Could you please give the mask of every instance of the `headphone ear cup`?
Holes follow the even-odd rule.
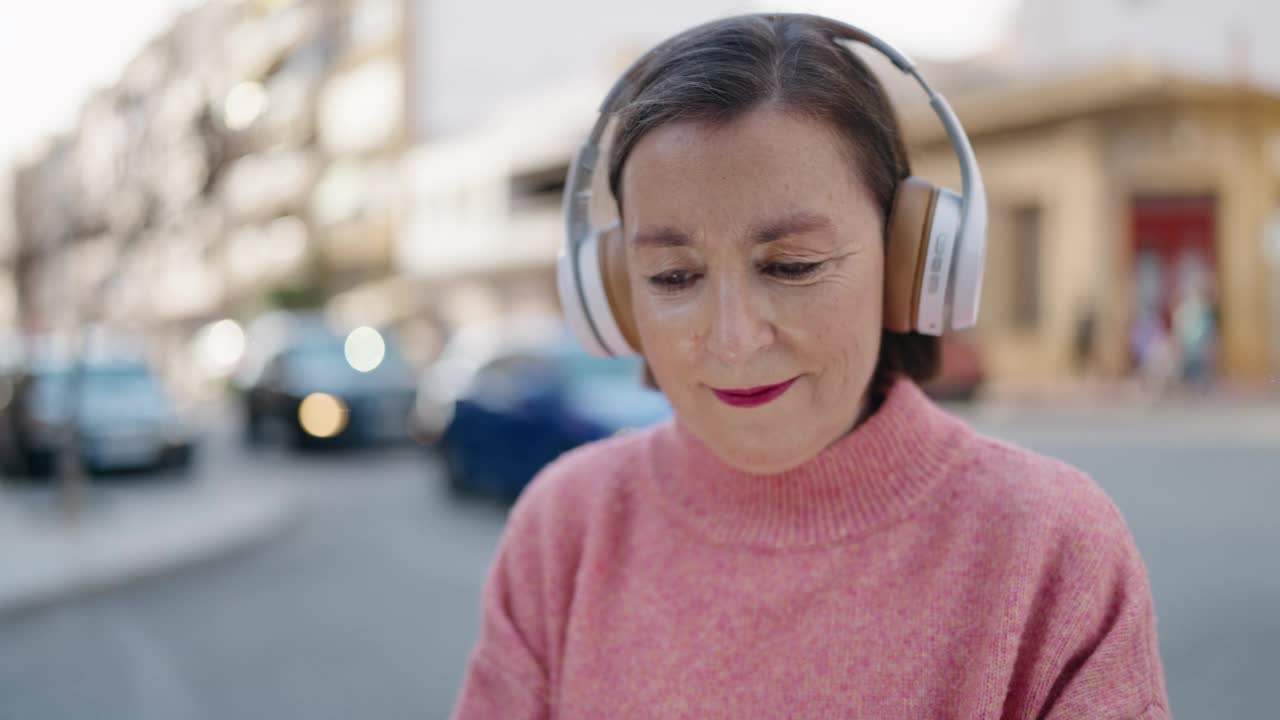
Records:
[[[620,228],[615,224],[591,233],[579,246],[576,259],[582,302],[577,305],[583,309],[582,318],[586,327],[579,334],[591,335],[592,339],[584,344],[597,355],[618,357],[636,354],[638,345],[626,277],[626,269]],[[615,314],[615,307],[623,312]]]
[[[615,223],[599,235],[601,245],[599,254],[600,270],[611,315],[619,333],[625,341],[632,353],[642,352],[638,331],[635,321],[629,274],[626,262],[625,243],[620,223]]]
[[[916,330],[925,265],[933,217],[940,190],[929,181],[909,176],[899,184],[887,225],[885,256],[885,288],[883,304],[883,329],[898,333],[906,333]]]

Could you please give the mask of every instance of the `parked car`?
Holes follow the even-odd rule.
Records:
[[[244,390],[245,430],[248,441],[256,443],[285,438],[293,447],[368,444],[408,439],[408,423],[416,392],[414,377],[393,338],[364,327],[381,347],[374,361],[365,366],[352,355],[350,336],[312,331],[294,335],[267,357],[260,372]]]
[[[67,437],[73,415],[82,459],[91,473],[169,467],[186,468],[191,464],[197,440],[189,423],[185,422],[162,382],[143,361],[87,363],[77,372],[67,364],[46,365],[25,369],[5,378],[1,426],[6,432],[6,440],[0,443],[0,464],[11,474],[42,476],[52,474]]]
[[[540,469],[564,452],[582,444],[627,430],[651,425],[669,416],[672,410],[664,395],[643,386],[640,358],[600,359],[588,355],[564,334],[547,341],[522,342],[510,340],[491,346],[488,353],[452,352],[448,347],[440,359],[423,377],[415,410],[415,433],[419,440],[433,446],[443,461],[450,489],[458,492],[484,494],[512,501]]]

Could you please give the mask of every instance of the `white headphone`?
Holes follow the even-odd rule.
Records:
[[[946,99],[931,88],[908,57],[884,41],[851,25],[823,18],[824,22],[841,32],[833,41],[855,41],[871,46],[920,84],[944,127],[960,163],[963,190],[959,194],[912,176],[900,182],[886,227],[884,329],[940,336],[946,327],[957,329],[972,327],[977,322],[986,250],[987,203],[984,186],[970,142]],[[638,354],[639,346],[632,318],[622,242],[615,225],[593,229],[588,213],[593,175],[600,155],[599,144],[617,99],[629,85],[628,79],[647,55],[621,76],[607,95],[591,133],[575,155],[569,169],[564,198],[566,237],[558,257],[557,278],[560,301],[573,333],[591,354],[607,357]]]

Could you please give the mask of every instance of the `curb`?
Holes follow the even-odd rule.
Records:
[[[29,562],[8,580],[0,579],[0,617],[17,614],[78,597],[116,588],[202,563],[265,542],[286,530],[297,517],[300,504],[297,492],[279,485],[267,492],[246,493],[223,501],[224,507],[215,512],[175,514],[159,526],[114,537],[98,528],[63,529],[62,535],[51,542],[63,562]],[[184,500],[187,505],[198,505],[199,498]],[[0,578],[12,570],[0,566]]]
[[[1024,444],[1073,445],[1093,447],[1148,447],[1280,450],[1280,403],[1244,401],[1218,397],[1207,398],[1203,404],[1173,400],[1143,404],[1064,403],[1060,406],[986,402],[969,405],[943,405],[947,410],[970,423],[976,430]]]
[[[1135,414],[1215,408],[1266,410],[1280,411],[1280,380],[1223,382],[1201,392],[1179,386],[1156,392],[1133,380],[1067,382],[1040,386],[994,385],[984,388],[972,405],[1020,410],[1051,410],[1057,412]]]

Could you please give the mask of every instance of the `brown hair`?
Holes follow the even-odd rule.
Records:
[[[628,72],[628,94],[616,100],[617,125],[608,157],[609,185],[621,213],[621,175],[629,155],[643,135],[666,124],[691,120],[724,124],[766,103],[830,123],[844,140],[850,159],[873,194],[885,222],[890,216],[898,183],[910,175],[909,161],[896,116],[881,83],[855,54],[832,38],[843,36],[837,24],[821,17],[798,14],[756,14],[721,19],[688,30],[656,46]],[[884,330],[871,388],[873,399],[879,400],[897,375],[923,382],[935,376],[941,363],[939,338],[913,332],[902,334]]]

